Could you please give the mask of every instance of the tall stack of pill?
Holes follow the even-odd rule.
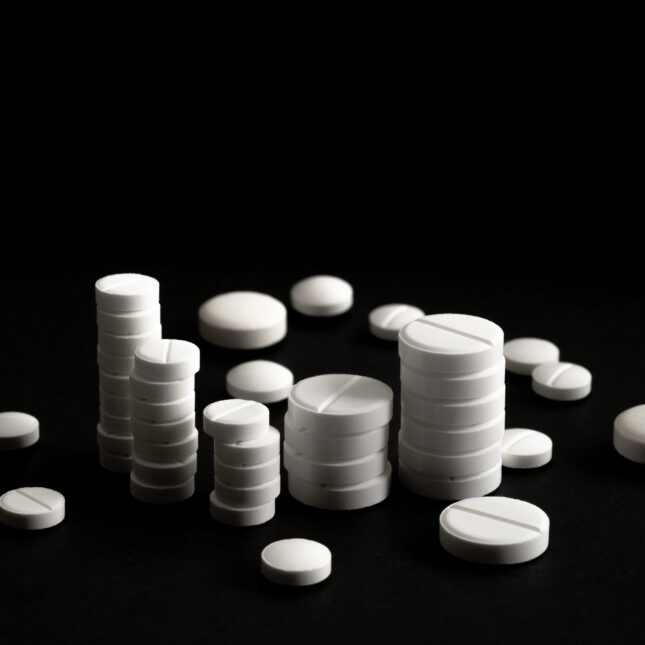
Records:
[[[503,356],[503,330],[496,324],[483,318],[459,314],[439,314],[424,317],[407,324],[399,333],[399,354],[401,361],[401,427],[398,438],[400,479],[406,487],[417,494],[437,499],[455,500],[486,495],[496,489],[501,482],[501,464],[505,414],[505,362]]]
[[[161,338],[159,284],[154,278],[138,274],[114,274],[99,279],[95,284],[95,293],[97,308],[98,340],[97,354],[99,371],[100,422],[97,427],[97,438],[101,465],[108,470],[125,473],[130,472],[132,464],[132,436],[130,428],[130,393],[129,374],[133,366],[135,349],[143,343]]]
[[[389,428],[393,407],[392,389],[380,381],[368,377],[342,374],[326,374],[299,381],[290,392],[285,420],[284,464],[288,474],[288,490],[294,498],[305,504],[319,508],[337,510],[349,510],[367,507],[383,501],[389,495],[391,479],[391,466],[387,458]]]
[[[210,404],[203,411],[204,432],[214,438],[214,488],[210,495],[210,514],[216,520],[225,524],[237,526],[250,526],[265,523],[275,516],[275,500],[280,492],[280,432],[269,425],[269,409],[259,402],[240,399],[227,399]]]
[[[139,346],[135,352],[133,370],[130,375],[131,407],[131,423],[133,438],[133,464],[130,480],[131,495],[141,501],[151,503],[173,503],[189,498],[194,492],[194,478],[197,468],[198,433],[195,427],[195,375],[200,369],[200,354],[198,346],[183,340],[162,339]]]

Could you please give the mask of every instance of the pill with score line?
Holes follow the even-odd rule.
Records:
[[[532,390],[540,396],[553,400],[562,401],[574,401],[582,399],[590,394],[592,386],[592,374],[585,368],[576,364],[560,362],[553,362],[540,365],[532,371]]]
[[[401,304],[389,304],[380,306],[371,311],[368,318],[370,331],[375,336],[384,340],[397,341],[400,329],[410,322],[424,316],[424,312],[420,309],[411,305]]]

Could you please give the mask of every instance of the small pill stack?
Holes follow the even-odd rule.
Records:
[[[205,408],[203,414],[204,432],[214,438],[214,489],[210,495],[210,513],[213,518],[222,523],[235,526],[250,526],[265,523],[275,516],[275,499],[280,495],[280,432],[269,425],[269,409],[259,402],[240,399],[228,399],[212,403]]]
[[[401,361],[401,429],[398,436],[400,481],[410,490],[421,495],[437,499],[455,500],[486,495],[496,489],[501,483],[502,450],[505,416],[505,362],[503,356],[503,331],[498,325],[479,317],[457,314],[439,314],[427,316],[407,324],[399,333],[399,354]]]
[[[393,394],[391,388],[379,381],[368,377],[342,374],[328,374],[308,378],[295,385],[290,392],[285,420],[284,464],[288,474],[288,490],[294,498],[305,504],[318,508],[334,510],[351,510],[376,505],[389,495],[391,479],[391,466],[387,458],[389,423],[392,417]]]
[[[189,498],[194,492],[194,478],[197,468],[198,433],[195,427],[195,376],[200,366],[200,353],[197,345],[181,340],[162,339],[150,342],[138,347],[135,353],[133,370],[130,375],[133,446],[133,465],[130,477],[130,488],[132,496],[143,502],[154,503],[174,503]]]
[[[138,274],[113,274],[100,279],[94,284],[97,309],[98,339],[97,354],[99,369],[100,422],[97,427],[100,462],[103,467],[114,472],[129,473],[132,466],[133,441],[130,426],[130,392],[129,375],[134,362],[134,352],[138,346],[149,341],[161,338],[159,284],[154,278]]]

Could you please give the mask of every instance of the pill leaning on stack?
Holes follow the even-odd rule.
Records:
[[[401,361],[401,428],[398,439],[399,453],[399,475],[403,484],[413,492],[428,497],[451,500],[485,495],[496,489],[501,482],[502,449],[505,415],[505,365],[503,355],[503,331],[499,326],[483,318],[459,314],[440,314],[427,316],[407,324],[399,333],[399,354]]]
[[[133,465],[130,477],[130,488],[132,496],[143,502],[154,503],[173,503],[189,498],[194,492],[194,478],[197,468],[198,433],[195,427],[195,376],[200,366],[200,353],[198,347],[188,341],[164,339],[154,341],[141,346],[135,351],[134,366],[130,376],[133,446]]]
[[[95,293],[97,309],[100,419],[97,429],[97,436],[101,465],[108,470],[125,473],[130,472],[132,464],[132,436],[130,428],[130,393],[129,374],[133,365],[135,348],[144,343],[161,338],[159,284],[156,279],[141,274],[116,274],[103,277],[95,283]]]
[[[391,467],[386,455],[393,398],[392,390],[382,382],[369,377],[341,374],[327,374],[304,379],[292,388],[288,401],[288,411],[285,418],[284,464],[288,474],[289,493],[302,503],[319,508],[337,510],[348,510],[369,507],[382,501],[389,495],[391,479]]]

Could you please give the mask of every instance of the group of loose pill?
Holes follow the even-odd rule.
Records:
[[[489,496],[501,483],[501,467],[537,468],[551,461],[553,443],[547,435],[532,429],[504,429],[505,370],[531,376],[535,393],[559,401],[576,401],[590,394],[592,377],[584,367],[559,361],[559,350],[551,341],[524,337],[503,343],[503,330],[489,320],[460,314],[431,315],[406,304],[380,306],[369,314],[369,330],[380,339],[398,340],[402,391],[398,473],[403,484],[418,495],[457,501],[442,511],[439,520],[441,545],[450,553],[473,562],[500,564],[524,562],[543,554],[549,542],[549,518],[540,508],[522,500]],[[319,508],[341,510],[362,508],[382,502],[389,494],[392,471],[387,452],[393,397],[391,387],[368,376],[329,374],[309,377],[295,384],[291,370],[274,362],[259,360],[239,364],[226,375],[226,389],[233,398],[212,403],[203,410],[204,432],[214,438],[214,487],[209,497],[212,518],[234,526],[253,526],[272,519],[280,489],[280,431],[270,426],[268,404],[288,399],[283,446],[290,494],[302,503]],[[175,503],[193,495],[198,433],[195,424],[194,378],[199,369],[199,348],[185,340],[161,339],[159,284],[155,279],[137,274],[117,274],[96,281],[100,416],[97,435],[101,465],[111,471],[129,473],[131,495],[148,503]],[[260,349],[281,341],[287,334],[287,309],[270,295],[247,291],[221,294],[203,303],[198,312],[200,335],[210,343],[231,349]],[[331,573],[331,552],[319,542],[297,538],[271,543],[261,553],[261,570],[268,579],[281,584],[308,585],[322,581]],[[43,529],[60,523],[65,515],[65,499],[59,492],[34,486],[10,491],[0,497],[0,521],[16,529]],[[325,317],[343,314],[353,306],[353,288],[344,280],[331,276],[316,276],[300,281],[291,290],[291,306],[302,315]],[[618,414],[614,426],[614,444],[620,455],[645,464],[645,404]],[[32,446],[39,438],[39,420],[22,412],[0,412],[0,449],[14,449]]]

